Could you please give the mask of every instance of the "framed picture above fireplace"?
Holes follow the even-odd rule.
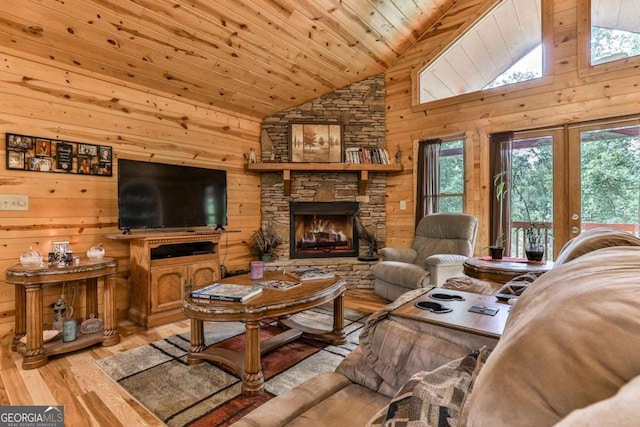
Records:
[[[342,153],[343,128],[342,124],[336,123],[319,123],[299,122],[290,124],[289,135],[289,147],[290,161],[300,163],[339,163],[343,162]]]

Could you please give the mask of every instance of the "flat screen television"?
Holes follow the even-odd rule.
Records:
[[[122,159],[118,159],[118,222],[120,230],[159,228],[176,228],[210,226],[221,228],[227,224],[227,196],[226,171],[222,170]]]

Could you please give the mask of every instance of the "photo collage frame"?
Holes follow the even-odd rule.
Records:
[[[41,172],[68,173],[89,175],[112,176],[112,147],[101,145],[63,141],[33,136],[7,133],[6,137],[7,169]]]

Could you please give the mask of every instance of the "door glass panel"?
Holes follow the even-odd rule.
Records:
[[[612,227],[639,235],[638,225],[640,218],[640,126],[628,126],[580,132],[581,190],[581,230],[604,226]]]
[[[541,243],[545,243],[545,259],[553,259],[553,243],[552,239],[553,219],[553,138],[547,135],[521,138],[517,133],[513,143],[512,156],[511,212],[511,257],[524,257],[525,235],[525,229],[533,227],[541,231]]]

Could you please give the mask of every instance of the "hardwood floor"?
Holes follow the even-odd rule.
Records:
[[[115,346],[105,347],[97,346],[63,356],[51,358],[45,366],[36,369],[24,371],[21,367],[22,356],[11,351],[9,345],[0,345],[0,405],[63,405],[65,413],[65,426],[163,426],[164,424],[142,406],[98,368],[94,361],[170,336],[188,331],[190,326],[188,319],[152,328],[147,330],[127,321],[120,323],[121,342]],[[345,296],[345,307],[373,312],[389,303],[369,290],[348,290]]]

